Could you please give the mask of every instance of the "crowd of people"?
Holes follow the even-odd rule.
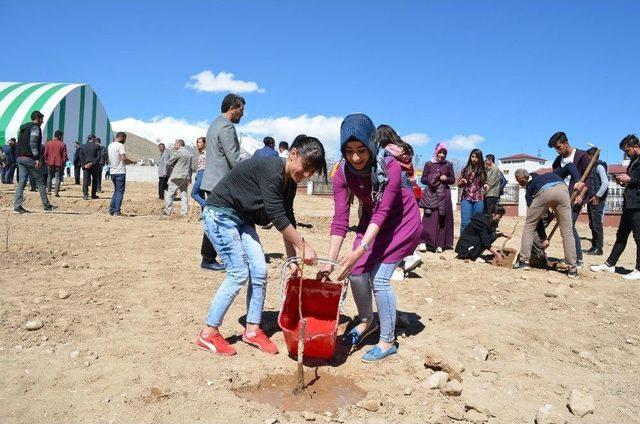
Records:
[[[340,127],[340,162],[328,173],[324,147],[318,138],[301,134],[290,144],[281,141],[276,152],[274,138],[268,136],[250,160],[243,160],[235,127],[244,115],[245,99],[230,93],[221,103],[221,113],[211,124],[205,136],[197,139],[195,156],[186,148],[183,140],[175,140],[171,154],[163,143],[159,144],[158,196],[165,204],[162,215],[171,215],[174,197],[180,192],[182,216],[188,213],[189,184],[196,175],[190,195],[200,206],[203,227],[201,268],[215,271],[226,270],[226,276],[213,297],[195,344],[200,348],[219,355],[234,355],[237,350],[220,334],[225,314],[242,288],[247,289],[247,315],[243,341],[267,353],[276,354],[279,349],[260,328],[266,293],[267,267],[256,226],[272,226],[282,234],[286,257],[303,256],[306,264],[314,264],[319,255],[297,230],[294,206],[298,184],[316,174],[332,180],[334,213],[328,236],[330,240],[326,257],[337,261],[350,225],[350,209],[357,199],[359,210],[354,242],[340,262],[337,271],[329,264],[319,272],[319,278],[349,279],[358,314],[356,325],[342,337],[345,344],[358,347],[370,334],[379,333],[378,342],[361,357],[364,362],[378,362],[398,352],[395,343],[396,298],[390,279],[399,265],[407,273],[422,262],[416,250],[438,252],[454,248],[454,224],[451,187],[455,184],[460,188],[460,235],[454,249],[458,259],[475,260],[487,250],[499,265],[505,259],[493,245],[498,237],[509,237],[496,230],[506,211],[499,201],[506,182],[491,153],[485,157],[480,149],[473,149],[457,178],[445,144],[438,143],[430,160],[425,164],[419,185],[413,165],[413,149],[389,125],[376,126],[366,114],[357,113],[346,116]],[[563,242],[564,268],[569,276],[575,276],[583,266],[581,243],[575,224],[583,206],[587,204],[593,245],[585,253],[602,256],[604,203],[608,189],[607,164],[598,159],[598,149],[583,151],[571,146],[565,133],[557,132],[547,144],[557,152],[551,172],[538,175],[519,168],[515,173],[518,184],[526,190],[527,211],[519,255],[513,267],[523,270],[542,262],[547,267],[545,252],[553,232],[547,235],[547,227],[556,219]],[[21,126],[17,140],[10,140],[3,149],[3,182],[11,183],[16,164],[19,176],[14,201],[15,213],[27,212],[22,206],[27,179],[33,178],[45,211],[55,210],[46,196],[53,191],[57,197],[65,168],[69,177],[71,173],[62,131],[56,131],[54,138],[42,145],[42,113],[34,111],[31,122]],[[119,131],[106,149],[94,135],[77,147],[73,160],[75,183],[79,184],[81,170],[83,198],[98,198],[103,167],[108,164],[114,191],[108,213],[119,217],[125,189],[126,165],[132,163],[125,152],[126,134]],[[590,267],[593,272],[613,272],[631,232],[640,247],[640,140],[633,134],[620,141],[620,147],[631,160],[626,173],[616,178],[625,187],[623,213],[612,252],[603,264]],[[622,277],[631,280],[640,279],[640,248],[634,271]],[[298,264],[291,264],[291,274],[299,272]],[[379,314],[376,322],[373,311],[374,300]],[[42,168],[48,167],[46,185]]]

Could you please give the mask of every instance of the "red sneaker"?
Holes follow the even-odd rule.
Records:
[[[218,355],[231,356],[236,354],[237,352],[234,347],[229,344],[223,336],[219,333],[204,335],[201,329],[195,342],[196,346],[201,349]]]
[[[270,340],[261,329],[257,329],[253,335],[248,334],[246,330],[243,334],[242,339],[244,342],[257,348],[267,353],[275,355],[275,354],[280,353],[275,343]]]

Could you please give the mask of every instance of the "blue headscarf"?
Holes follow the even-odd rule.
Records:
[[[381,199],[384,188],[388,182],[386,160],[385,158],[388,154],[385,149],[379,149],[376,137],[376,127],[367,115],[360,113],[356,113],[346,116],[341,125],[341,135],[340,139],[341,147],[341,151],[344,159],[344,151],[346,143],[350,141],[361,141],[370,153],[370,162],[361,170],[356,169],[345,159],[346,165],[350,172],[358,176],[371,176],[372,188],[372,196],[374,203],[378,203]]]

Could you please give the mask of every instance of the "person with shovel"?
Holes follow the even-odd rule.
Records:
[[[515,171],[515,177],[519,185],[526,188],[527,213],[523,232],[519,259],[513,267],[515,269],[530,269],[529,261],[536,231],[538,233],[544,250],[549,245],[544,226],[541,219],[551,208],[557,217],[562,237],[568,276],[577,276],[576,257],[576,247],[573,235],[572,206],[567,186],[564,181],[568,177],[575,181],[574,190],[581,191],[585,184],[579,181],[580,177],[576,168],[571,162],[553,172],[534,176],[530,179],[529,172],[522,168]]]
[[[337,279],[342,280],[351,274],[350,280],[360,322],[344,336],[344,344],[357,347],[369,335],[379,329],[375,322],[372,307],[372,297],[375,297],[380,323],[380,338],[377,344],[361,357],[364,362],[380,361],[397,352],[395,343],[396,298],[389,280],[398,264],[406,257],[413,253],[420,241],[422,230],[418,206],[411,188],[402,184],[402,169],[397,160],[384,149],[380,148],[376,136],[376,127],[368,116],[358,113],[347,116],[342,122],[340,135],[342,160],[333,177],[333,191],[335,211],[330,231],[331,237],[328,257],[335,260],[338,256],[348,230],[350,213],[349,190],[362,202],[363,208],[352,249],[341,261],[341,267]],[[327,276],[332,272],[330,265],[322,271]]]
[[[246,160],[236,165],[220,181],[207,198],[207,205],[204,210],[204,228],[207,236],[213,243],[225,266],[227,274],[212,300],[204,326],[197,335],[196,346],[211,353],[228,356],[236,354],[236,350],[221,334],[219,329],[227,311],[243,286],[247,286],[247,304],[246,327],[241,340],[269,354],[278,354],[278,348],[259,327],[266,293],[267,267],[265,257],[255,226],[273,223],[274,227],[282,233],[287,257],[296,256],[296,249],[304,253],[305,263],[313,265],[317,258],[316,251],[297,233],[293,205],[298,183],[318,172],[326,178],[327,170],[324,148],[318,139],[303,135],[296,138],[287,158],[274,157]]]

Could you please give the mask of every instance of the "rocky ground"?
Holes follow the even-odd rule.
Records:
[[[394,284],[401,313],[398,328],[399,354],[379,365],[361,363],[361,351],[319,367],[318,372],[349,378],[367,393],[363,401],[333,413],[283,411],[238,397],[233,390],[256,384],[268,375],[294,373],[296,363],[286,355],[283,337],[276,324],[279,302],[279,267],[283,260],[282,240],[276,230],[259,230],[271,266],[264,324],[282,351],[277,357],[267,356],[239,341],[245,302],[241,298],[230,308],[223,331],[234,340],[239,355],[223,359],[196,349],[193,342],[213,294],[225,275],[199,269],[199,249],[202,231],[196,212],[186,218],[160,219],[161,202],[154,198],[155,185],[128,184],[123,211],[132,216],[112,218],[106,214],[111,186],[102,199],[84,202],[77,186],[67,186],[61,197],[52,199],[61,208],[54,215],[40,212],[36,193],[29,193],[26,207],[37,212],[20,216],[11,214],[12,186],[0,186],[0,382],[0,422],[5,423],[103,423],[183,423],[198,422],[295,423],[301,422],[442,423],[469,422],[520,423],[620,423],[640,422],[640,286],[611,275],[595,275],[586,270],[575,280],[558,273],[535,270],[526,272],[455,260],[453,252],[422,254],[424,264],[407,278]],[[328,228],[332,214],[332,200],[300,194],[295,205],[304,236],[321,252],[328,250]],[[619,264],[631,268],[636,252],[632,241]],[[349,296],[344,318],[355,316],[355,305]],[[605,251],[610,250],[615,230],[607,227]],[[561,257],[559,237],[550,248],[550,254]],[[510,231],[516,220],[505,219],[501,230]],[[508,246],[517,248],[522,225]],[[604,260],[586,256],[587,266]],[[8,252],[4,248],[7,223],[9,227]],[[587,236],[588,228],[580,226],[581,234]],[[345,318],[341,330],[350,324]]]

